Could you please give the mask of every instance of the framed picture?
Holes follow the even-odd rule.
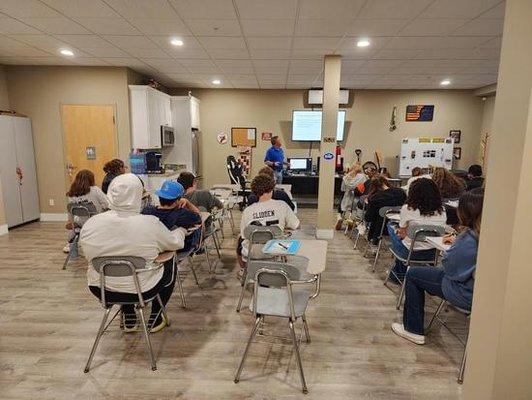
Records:
[[[453,149],[453,158],[456,160],[460,160],[461,158],[461,154],[462,150],[461,147],[456,147],[454,148]]]
[[[457,144],[461,143],[460,142],[461,136],[461,130],[451,130],[449,134],[450,137],[454,139],[454,143]]]
[[[406,122],[425,122],[433,120],[434,110],[434,105],[407,105],[406,110]]]
[[[244,146],[249,147],[256,147],[256,128],[248,127],[231,127],[231,143],[232,147]]]

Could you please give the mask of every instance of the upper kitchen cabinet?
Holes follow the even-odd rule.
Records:
[[[190,102],[191,124],[191,128],[195,129],[200,130],[200,111],[199,100],[191,96],[190,97]]]
[[[161,126],[172,126],[172,121],[170,96],[148,86],[140,85],[130,85],[129,87],[131,118],[132,142],[132,148],[141,149],[154,149],[162,147],[161,138]]]

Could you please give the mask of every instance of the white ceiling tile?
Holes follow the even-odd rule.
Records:
[[[352,19],[302,19],[297,22],[295,34],[298,36],[329,36],[336,37],[341,36],[346,33],[346,31]]]
[[[141,32],[147,35],[190,35],[190,32],[184,24],[178,18],[170,19],[157,19],[135,18],[128,19],[131,24]]]
[[[266,50],[250,49],[251,58],[255,60],[270,59],[288,59],[292,56],[290,50],[277,50],[279,49]]]
[[[323,61],[319,60],[292,60],[290,63],[290,74],[317,74],[321,72],[324,68]]]
[[[21,45],[13,47],[5,47],[2,45],[0,45],[0,53],[3,55],[8,55],[14,57],[51,57],[51,53],[43,51],[27,45]]]
[[[77,23],[67,18],[63,17],[59,17],[55,18],[24,18],[24,22],[34,27],[35,28],[50,34],[85,34],[90,33],[89,31]]]
[[[293,49],[303,50],[310,49],[330,49],[330,51],[334,50],[340,41],[341,37],[294,37]]]
[[[203,68],[208,67],[213,68],[215,67],[214,63],[210,60],[187,59],[186,59],[180,59],[179,62],[184,66],[188,68],[194,68],[201,67]],[[199,73],[201,72],[197,72],[195,73]]]
[[[204,45],[207,50],[224,50],[228,49],[233,50],[240,50],[245,49],[245,45],[244,41],[242,37],[223,37],[205,36],[198,39]]]
[[[476,18],[478,19],[473,20],[462,26],[452,33],[455,35],[476,35],[491,36],[502,35],[504,19],[480,19]]]
[[[256,78],[254,74],[228,74],[227,77],[232,80],[245,81],[252,82],[256,82]]]
[[[330,48],[323,49],[319,48],[314,49],[296,49],[292,50],[291,58],[296,59],[323,60],[323,57],[328,54],[331,54],[332,52]]]
[[[259,82],[270,83],[284,83],[286,79],[286,74],[257,74],[257,79],[258,77]]]
[[[253,63],[256,67],[265,68],[269,67],[278,68],[288,68],[290,61],[291,60],[285,59],[271,59],[269,60],[254,60]]]
[[[77,65],[90,66],[109,66],[109,64],[105,61],[101,59],[93,57],[76,57],[71,59],[72,62]]]
[[[122,49],[151,49],[155,47],[155,45],[148,37],[139,35],[135,36],[131,35],[105,35],[104,38],[112,43],[116,46]]]
[[[175,11],[166,0],[106,0],[107,4],[117,11],[118,13],[126,18],[142,18],[165,19],[174,19],[176,15]]]
[[[82,47],[85,52],[99,58],[105,57],[112,58],[126,58],[131,57],[131,55],[116,47],[111,45],[111,47]]]
[[[119,57],[121,58],[109,57],[103,57],[105,58],[101,58],[101,59],[109,64],[109,65],[114,66],[128,66],[136,70],[140,67],[146,67],[146,64],[145,64],[138,59],[136,58],[130,58],[132,57],[127,58]]]
[[[182,18],[188,19],[189,18],[209,18],[236,19],[236,14],[233,5],[232,0],[170,0],[170,2],[176,9]]]
[[[364,3],[364,0],[329,0],[325,1],[321,0],[300,0],[300,8],[299,19],[334,18],[349,19],[355,17]]]
[[[86,34],[78,35],[64,34],[56,35],[58,39],[77,47],[84,48],[88,47],[95,48],[114,48],[114,46],[102,38],[96,35]]]
[[[19,18],[29,17],[42,18],[40,17],[49,18],[60,17],[61,15],[46,5],[37,0],[2,0],[0,3],[0,12],[7,14],[7,15]]]
[[[248,45],[249,49],[271,50],[275,50],[282,49],[289,50],[291,43],[291,37],[246,37],[246,41]]]
[[[28,25],[17,20],[9,17],[0,17],[0,33],[5,34],[37,34],[42,33]]]
[[[435,0],[421,15],[422,18],[473,18],[497,5],[501,0],[469,0],[465,1],[461,0]]]
[[[434,0],[403,0],[399,1],[395,0],[372,0],[367,2],[359,14],[357,18],[379,18],[402,19],[407,19],[421,12],[421,11]]]
[[[485,60],[494,59],[498,59],[500,50],[496,48],[479,48],[475,49],[443,49],[437,50],[429,49],[418,51],[417,55],[409,58],[434,59],[487,59]]]
[[[341,69],[342,75],[351,73],[355,72],[359,69],[364,65],[366,64],[366,61],[360,60],[343,60],[342,63]]]
[[[75,20],[88,29],[97,34],[110,35],[139,35],[141,32],[136,29],[135,27],[125,20],[120,18],[104,18],[84,17],[80,17]]]
[[[399,32],[399,36],[429,36],[448,35],[459,27],[466,23],[469,20],[460,18],[456,19],[447,18],[435,19],[423,19],[419,18],[412,21]]]
[[[296,0],[236,0],[238,11],[241,18],[255,18],[274,19],[295,18],[296,14]]]
[[[249,74],[254,74],[253,66],[250,60],[216,60],[216,64],[221,68],[227,73],[244,75]]]
[[[101,0],[42,0],[45,3],[56,10],[70,17],[82,17],[105,18],[113,17],[118,18],[118,14]]]
[[[288,77],[287,83],[295,84],[299,83],[308,84],[312,84],[316,81],[317,75],[318,74],[290,74]]]
[[[165,74],[170,73],[187,73],[188,71],[187,69],[180,65],[174,60],[156,59],[149,59],[143,58],[142,61],[161,72]]]
[[[235,88],[246,89],[259,89],[259,86],[257,82],[246,82],[232,81],[233,84]]]
[[[385,49],[448,49],[473,48],[486,41],[486,39],[482,37],[470,36],[462,36],[450,37],[436,36],[432,37],[428,36],[420,36],[416,37],[397,37],[393,38],[386,44]]]
[[[245,36],[291,36],[293,32],[295,20],[293,19],[277,19],[273,20],[261,19],[241,19],[242,28]]]
[[[12,59],[3,59],[2,63],[6,64],[15,65],[76,65],[70,59],[66,59],[58,57],[54,57],[48,56],[50,57],[19,57]]]
[[[506,2],[504,1],[503,1],[496,6],[486,11],[479,16],[479,18],[499,18],[504,19]]]
[[[193,34],[200,36],[241,36],[241,30],[237,19],[190,19],[185,21]]]
[[[11,37],[19,41],[46,51],[50,51],[56,53],[63,47],[72,47],[66,43],[59,40],[51,36],[43,34],[37,35],[11,35]]]
[[[127,49],[127,53],[128,53],[135,57],[144,58],[162,58],[169,57],[167,53],[153,45],[152,48],[129,48]]]
[[[339,49],[346,50],[355,50],[361,53],[367,52],[371,52],[378,49],[382,48],[392,39],[389,37],[369,37],[370,46],[362,48],[357,47],[357,43],[360,37],[345,36],[342,40],[338,46]]]
[[[266,66],[256,65],[255,68],[255,72],[259,75],[286,75],[288,72],[288,66]]]
[[[502,37],[495,37],[479,45],[479,48],[485,48],[500,49],[501,47],[502,41]]]
[[[343,59],[350,60],[367,60],[373,57],[380,50],[364,48],[359,48],[355,46],[353,47],[347,47],[336,49],[335,54],[341,55]]]
[[[381,49],[372,56],[372,58],[379,59],[409,59],[418,57],[420,53],[420,50],[404,49],[399,50],[391,49]],[[423,56],[418,58],[424,58]]]
[[[177,53],[185,52],[193,49],[202,50],[202,47],[198,40],[192,36],[178,36],[184,42],[183,46],[175,46],[171,44],[172,36],[162,35],[149,35],[149,39],[150,39],[158,45],[166,50],[173,50]]]
[[[364,37],[385,36],[393,36],[407,23],[408,19],[361,19],[359,18],[352,22],[347,29],[347,35],[351,36]]]
[[[245,49],[233,50],[227,49],[209,49],[208,52],[210,56],[214,59],[226,60],[245,59],[249,59],[249,52]]]

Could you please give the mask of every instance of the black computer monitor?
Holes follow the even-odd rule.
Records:
[[[311,171],[312,165],[312,158],[289,158],[288,160],[289,166],[288,170],[293,171],[307,172]]]

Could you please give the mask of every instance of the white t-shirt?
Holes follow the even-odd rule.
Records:
[[[244,237],[244,229],[252,223],[266,226],[277,225],[282,231],[286,228],[291,229],[298,229],[300,222],[299,220],[291,208],[283,201],[271,199],[263,202],[258,202],[251,205],[244,209],[241,220],[241,237]]]
[[[446,214],[444,209],[441,214],[436,212],[434,215],[421,215],[418,209],[412,210],[414,209],[409,208],[407,204],[404,204],[401,209],[399,226],[402,228],[406,228],[410,223],[419,224],[423,224],[436,225],[445,227],[446,221]],[[430,243],[417,241],[414,250],[425,250],[435,248]],[[411,244],[411,239],[407,236],[402,241],[405,246],[409,249]]]

